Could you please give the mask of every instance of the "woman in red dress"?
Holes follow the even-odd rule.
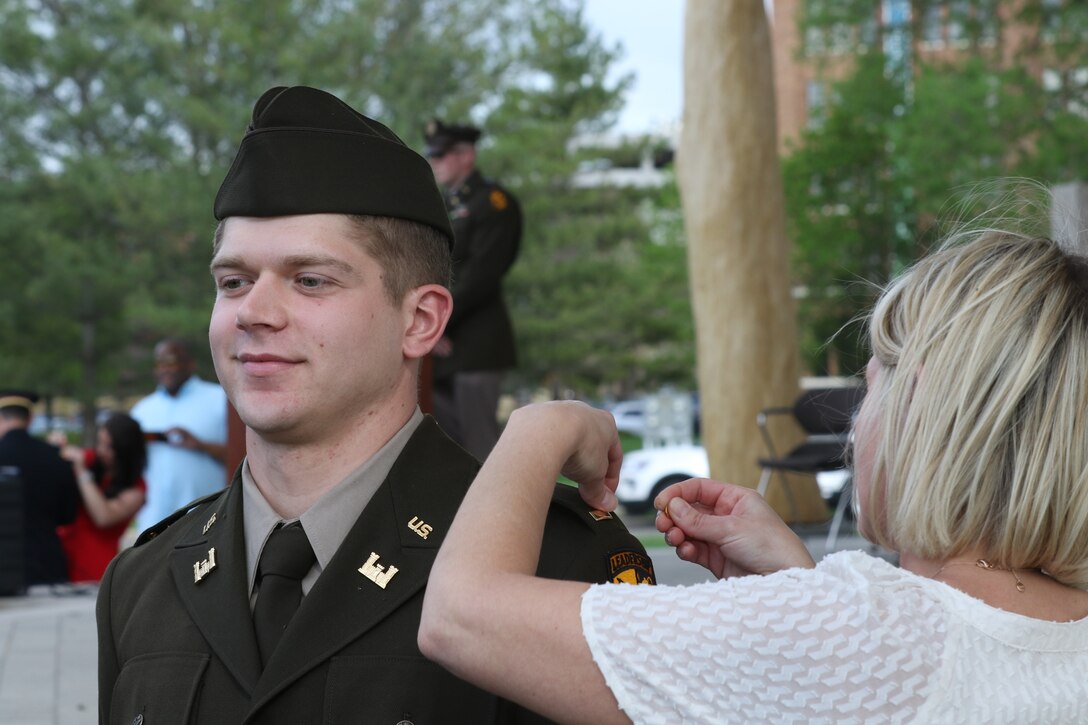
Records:
[[[83,504],[74,523],[58,529],[67,557],[70,582],[99,581],[112,558],[118,553],[120,540],[137,511],[143,506],[146,498],[146,486],[142,476],[147,460],[146,446],[143,433],[138,423],[127,414],[117,413],[110,416],[98,430],[96,447],[85,451],[75,446],[66,446],[61,454],[71,462],[75,471]]]

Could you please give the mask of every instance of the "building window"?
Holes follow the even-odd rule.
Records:
[[[934,3],[926,6],[922,19],[922,40],[928,44],[935,45],[939,43],[943,40],[942,9],[940,4]]]
[[[809,80],[806,84],[806,125],[810,128],[819,128],[823,124],[825,117],[827,100],[826,95],[826,91],[824,83],[818,80]]]
[[[950,0],[948,11],[948,38],[950,43],[954,43],[966,41],[968,37],[967,29],[968,25],[970,10],[970,0]]]

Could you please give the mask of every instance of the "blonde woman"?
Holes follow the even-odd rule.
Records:
[[[611,508],[621,450],[609,415],[572,402],[518,410],[467,496],[430,576],[419,639],[423,652],[462,677],[562,722],[1083,722],[1088,716],[1088,423],[1088,264],[1048,240],[990,230],[955,240],[905,273],[884,292],[871,317],[872,358],[866,372],[869,392],[857,419],[855,477],[864,535],[900,553],[900,568],[857,551],[833,554],[816,565],[799,539],[752,490],[706,480],[682,481],[657,497],[657,527],[682,558],[703,564],[722,580],[689,587],[613,587],[541,580],[532,576],[551,483],[561,470],[579,482],[587,503]]]

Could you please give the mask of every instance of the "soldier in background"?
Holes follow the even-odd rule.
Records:
[[[522,216],[518,200],[498,184],[483,177],[476,167],[476,143],[482,131],[468,125],[448,125],[436,119],[427,124],[425,135],[427,156],[445,198],[455,238],[453,253],[453,310],[445,335],[434,350],[434,415],[445,431],[478,459],[484,459],[500,436],[496,414],[503,371],[516,366],[516,350],[513,329],[502,291],[502,280],[517,257],[522,233]]]
[[[68,581],[67,561],[56,529],[57,525],[69,524],[75,519],[80,500],[74,473],[68,462],[62,459],[57,448],[30,435],[28,430],[32,416],[31,409],[39,399],[36,393],[19,390],[0,390],[0,472],[21,478],[23,486],[23,523],[24,583],[28,585],[61,583]]]

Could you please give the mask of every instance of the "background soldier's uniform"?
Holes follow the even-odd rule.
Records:
[[[486,458],[501,432],[496,418],[502,371],[515,368],[517,360],[514,330],[503,294],[503,279],[517,258],[522,238],[523,220],[519,202],[508,190],[474,170],[455,187],[443,191],[454,236],[452,282],[453,310],[444,335],[452,342],[452,352],[448,356],[433,355],[435,417],[447,432],[478,458]],[[482,132],[473,126],[447,125],[436,119],[428,124],[425,133],[428,155],[447,153],[459,144],[474,144]]]
[[[543,721],[462,681],[422,657],[415,643],[425,583],[436,553],[479,464],[444,435],[430,418],[415,431],[389,474],[299,608],[262,673],[253,627],[247,586],[239,475],[226,492],[206,501],[144,543],[119,555],[102,581],[98,605],[101,723],[128,723],[141,714],[145,723],[441,723],[503,723]],[[546,577],[594,581],[653,581],[652,566],[641,545],[615,517],[589,511],[573,488],[558,485],[547,521],[538,573]],[[399,570],[383,590],[358,571],[372,552]],[[196,583],[194,566],[207,561],[214,547],[216,565]],[[433,526],[425,540],[408,526],[415,517]]]
[[[435,359],[435,378],[444,379],[457,372],[481,370],[505,370],[515,367],[517,359],[513,327],[502,293],[502,280],[516,259],[519,249],[522,230],[522,215],[518,201],[500,185],[483,177],[479,171],[474,171],[460,186],[445,195],[454,234],[452,291],[455,305],[445,333],[453,341],[453,353],[448,357]]]
[[[75,518],[81,502],[74,472],[71,465],[60,456],[57,448],[32,436],[23,428],[15,428],[0,437],[0,469],[10,476],[18,477],[22,485],[22,504],[23,570],[22,582],[26,585],[49,584],[68,581],[68,565],[60,539],[56,532],[57,526],[71,523]],[[36,395],[22,391],[0,391],[0,402],[20,398],[27,402],[21,406],[29,412],[29,405],[38,400]]]

